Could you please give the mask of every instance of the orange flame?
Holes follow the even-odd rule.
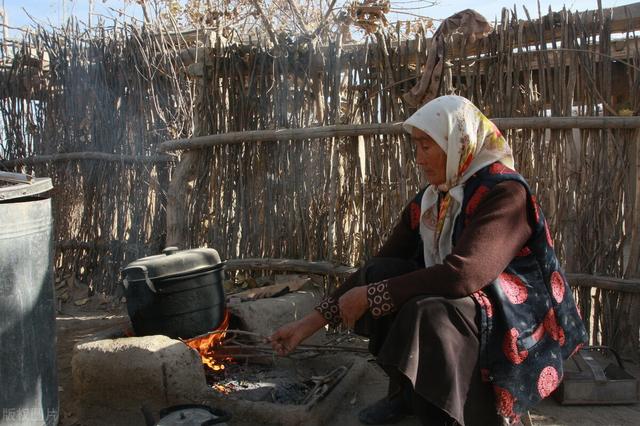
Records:
[[[225,310],[224,318],[220,326],[213,332],[202,337],[198,337],[190,339],[184,341],[185,344],[194,349],[200,354],[203,364],[214,371],[224,370],[225,366],[215,357],[215,348],[222,345],[222,342],[226,335],[226,330],[228,329],[230,316],[228,310]],[[232,357],[228,357],[223,360],[226,361],[231,361]]]
[[[232,391],[229,388],[221,384],[216,384],[212,386],[215,390],[223,394],[228,394]]]

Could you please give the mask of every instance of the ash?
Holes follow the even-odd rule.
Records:
[[[314,383],[310,378],[318,373],[312,368],[306,367],[287,368],[274,365],[242,364],[228,364],[223,371],[207,371],[207,382],[215,390],[230,396],[254,402],[261,401],[280,404],[293,405],[302,405],[305,398],[314,387]]]

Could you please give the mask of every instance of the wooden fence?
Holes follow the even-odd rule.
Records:
[[[358,46],[343,46],[339,34],[320,47],[304,39],[285,40],[276,47],[257,37],[249,44],[228,44],[210,34],[198,49],[176,37],[163,37],[126,26],[91,38],[76,26],[56,31],[40,30],[28,37],[10,69],[5,70],[0,96],[3,118],[1,154],[8,169],[24,168],[54,178],[59,268],[82,276],[98,290],[112,291],[121,265],[164,247],[167,225],[183,247],[209,246],[218,249],[224,258],[287,258],[355,265],[375,252],[407,200],[421,187],[411,146],[405,135],[375,132],[357,135],[221,144],[182,153],[179,163],[155,153],[162,141],[248,131],[346,125],[370,125],[403,121],[412,111],[400,98],[417,80],[429,40],[424,32],[405,34],[400,26],[371,37]],[[640,55],[636,6],[616,9],[618,19],[606,11],[584,14],[561,11],[522,20],[507,10],[493,33],[467,54],[462,39],[451,39],[441,92],[467,96],[491,117],[600,117],[637,115],[640,107]],[[550,220],[560,256],[569,272],[620,278],[639,277],[639,131],[625,128],[547,129],[534,126],[504,131],[515,151],[518,170],[529,180]],[[576,285],[576,295],[596,343],[609,343],[637,356],[640,304],[638,293],[597,289]],[[32,59],[26,47],[48,52],[49,69],[35,68],[43,87],[34,84]],[[71,153],[99,153],[85,158]]]
[[[52,178],[54,183],[53,197],[55,228],[57,273],[64,276],[72,274],[91,285],[93,290],[112,292],[119,280],[119,269],[126,263],[146,254],[157,252],[164,246],[166,192],[174,156],[157,156],[155,148],[162,140],[188,135],[192,125],[189,81],[171,72],[178,72],[180,59],[173,53],[183,47],[157,43],[150,34],[132,27],[100,28],[91,33],[71,22],[67,27],[55,30],[36,28],[25,36],[20,44],[14,45],[10,57],[3,57],[0,73],[0,107],[2,114],[0,149],[1,166],[12,170],[25,171]]]

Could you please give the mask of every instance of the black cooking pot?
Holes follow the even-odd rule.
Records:
[[[125,267],[122,272],[128,312],[135,333],[139,336],[160,334],[175,338],[186,339],[215,330],[223,320],[225,308],[225,300],[223,286],[223,264],[216,250],[203,248],[179,251],[176,247],[169,247],[164,250],[162,255],[151,256],[136,260]]]

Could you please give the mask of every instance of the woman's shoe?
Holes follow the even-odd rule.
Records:
[[[394,395],[385,397],[360,411],[358,416],[361,423],[371,425],[375,425],[395,423],[399,422],[407,416],[412,414],[411,408],[403,394],[403,392],[399,392]]]

